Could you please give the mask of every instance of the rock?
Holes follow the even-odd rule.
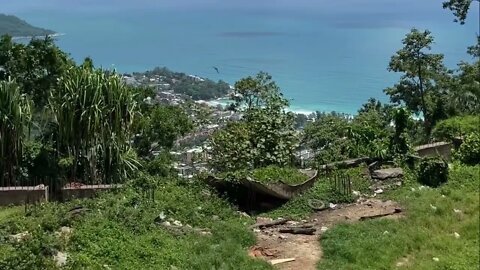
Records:
[[[299,222],[295,221],[287,221],[286,224],[292,226],[294,226],[298,225]]]
[[[371,177],[374,179],[383,180],[391,178],[398,178],[403,177],[404,174],[403,169],[399,168],[389,168],[387,169],[382,169],[376,170],[372,173]]]
[[[267,222],[272,222],[273,220],[272,218],[262,217],[257,217],[256,219],[256,223],[258,224],[269,223]]]
[[[353,196],[360,196],[360,192],[358,191],[354,191],[352,192]]]
[[[164,212],[163,211],[158,215],[158,219],[162,221],[165,220],[166,216]]]
[[[288,239],[288,237],[284,235],[279,235],[278,237],[283,240]]]
[[[454,209],[454,212],[458,214],[462,213],[462,211],[458,209]]]
[[[252,232],[259,233],[261,232],[261,230],[256,228],[252,230],[254,231]]]
[[[54,260],[57,267],[62,267],[66,265],[68,257],[68,254],[66,253],[60,252],[56,252],[58,253],[54,255],[53,260]]]
[[[376,194],[380,194],[384,192],[383,189],[379,188],[380,189],[377,189],[373,192]]]
[[[456,232],[454,232],[454,236],[456,239],[460,238],[460,235]]]
[[[320,230],[322,232],[324,232],[328,230],[328,227],[322,226]]]
[[[435,257],[433,257],[432,260],[436,262],[439,262],[439,258]]]
[[[24,240],[30,236],[30,233],[27,231],[13,235],[10,235],[9,237],[12,242],[16,242],[16,243],[20,242]]]
[[[337,204],[329,203],[329,208],[334,209],[336,208]]]
[[[437,207],[431,204],[430,203],[430,208],[435,211],[437,210]]]
[[[200,234],[204,236],[210,236],[213,234],[211,232],[207,231],[201,231]]]

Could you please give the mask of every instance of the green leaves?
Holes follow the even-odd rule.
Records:
[[[17,84],[11,81],[0,81],[0,177],[3,186],[13,185],[19,168],[19,164],[22,158],[22,152],[26,136],[29,129],[31,119],[30,102],[25,96],[21,94],[20,89]]]
[[[261,72],[255,76],[242,79],[235,84],[236,89],[234,97],[236,109],[243,113],[243,118],[237,123],[229,123],[226,128],[215,133],[210,140],[212,159],[210,163],[215,169],[222,172],[247,168],[257,168],[272,165],[278,165],[282,166],[290,164],[293,158],[293,152],[297,144],[297,138],[294,128],[294,115],[283,111],[289,102],[283,98],[271,76],[266,73]]]
[[[99,178],[105,181],[120,181],[126,178],[129,171],[134,170],[139,166],[135,156],[130,153],[131,128],[136,108],[136,104],[133,98],[133,93],[124,84],[116,74],[107,74],[103,71],[85,67],[72,67],[60,78],[58,88],[51,92],[49,105],[58,128],[58,134],[56,140],[57,150],[61,156],[71,157],[75,160],[70,167],[70,173],[69,177],[95,180]]]

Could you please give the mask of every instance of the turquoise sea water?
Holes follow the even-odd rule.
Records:
[[[0,0],[0,12],[15,14],[35,25],[52,29],[66,35],[58,38],[58,45],[79,61],[88,56],[93,58],[96,65],[116,69],[121,72],[143,71],[158,66],[166,66],[173,70],[206,77],[216,80],[221,79],[231,83],[245,76],[254,74],[261,70],[269,72],[291,102],[291,109],[298,111],[338,111],[353,113],[370,97],[388,101],[382,90],[395,82],[399,75],[390,73],[386,70],[391,55],[402,46],[401,40],[411,27],[430,29],[437,40],[433,51],[444,53],[447,66],[453,69],[460,60],[471,60],[465,52],[467,47],[475,42],[475,35],[478,31],[478,12],[473,8],[468,22],[464,27],[452,22],[453,18],[449,12],[441,9],[441,1],[346,0],[335,4],[330,1],[279,1],[269,0],[258,4],[251,0],[233,2],[209,0],[203,2],[190,0],[170,1],[100,1],[85,0],[73,1],[48,0],[42,1],[14,1]],[[211,66],[219,67],[219,75]]]

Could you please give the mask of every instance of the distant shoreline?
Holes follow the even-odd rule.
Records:
[[[55,33],[53,34],[42,35],[30,36],[13,36],[12,38],[13,40],[24,39],[30,39],[35,38],[48,36],[49,37],[58,37],[67,35],[64,33]]]

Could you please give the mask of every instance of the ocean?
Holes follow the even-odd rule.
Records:
[[[291,110],[306,113],[314,111],[334,111],[353,113],[371,97],[388,101],[383,89],[393,85],[400,75],[388,72],[387,68],[390,57],[402,47],[401,40],[412,27],[430,30],[435,37],[434,52],[444,53],[446,66],[453,69],[460,60],[472,60],[466,53],[466,47],[475,43],[475,36],[478,31],[478,8],[473,7],[466,25],[454,24],[452,13],[441,8],[441,1],[433,0],[397,0],[293,1],[280,0],[246,1],[193,0],[163,1],[144,0],[136,1],[104,1],[82,0],[72,1],[50,0],[38,1],[30,0],[18,1],[0,0],[0,13],[14,14],[34,25],[51,29],[65,35],[57,38],[57,44],[79,62],[88,56],[93,58],[96,65],[122,72],[144,71],[159,66],[165,66],[173,70],[217,80],[223,80],[232,84],[240,78],[262,71],[270,73],[291,103]],[[212,66],[218,67],[218,74]]]

